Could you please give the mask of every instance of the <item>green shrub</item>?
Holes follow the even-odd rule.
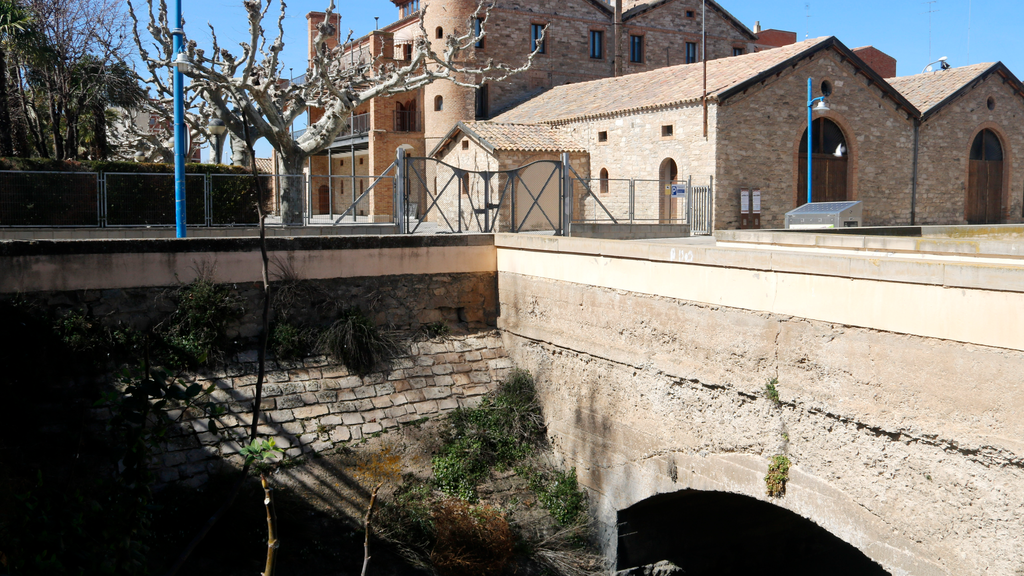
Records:
[[[352,371],[360,375],[364,375],[387,364],[392,358],[401,352],[401,347],[391,335],[382,331],[357,308],[351,308],[342,312],[340,318],[320,336],[318,348],[321,352],[342,363]]]
[[[768,471],[765,477],[766,489],[767,495],[771,497],[781,497],[785,495],[786,485],[788,481],[788,474],[791,464],[787,456],[783,455],[776,455],[771,458]]]
[[[269,346],[276,360],[296,360],[308,356],[315,349],[316,336],[312,330],[300,328],[287,322],[282,322],[273,324],[269,338]]]
[[[781,405],[780,397],[777,389],[778,379],[773,377],[767,380],[764,391],[765,397],[776,406]]]
[[[528,476],[531,488],[537,495],[542,506],[549,511],[559,524],[563,526],[570,526],[586,520],[587,504],[586,493],[579,489],[575,467],[568,472],[555,471],[549,479],[540,474],[534,473]]]
[[[224,348],[224,335],[227,324],[240,316],[237,300],[226,287],[215,284],[209,279],[200,277],[179,290],[177,296],[177,308],[161,326],[161,332],[170,351],[169,364],[180,366],[205,365],[218,357]]]
[[[429,339],[434,339],[447,337],[451,334],[451,330],[448,324],[441,321],[429,323],[423,326],[424,332]]]
[[[441,431],[442,446],[433,460],[435,479],[438,488],[447,494],[472,501],[476,498],[475,490],[477,485],[494,467],[505,468],[532,454],[535,448],[543,439],[543,424],[539,406],[536,400],[533,379],[527,371],[515,370],[499,386],[498,390],[485,396],[478,407],[457,409],[445,416],[445,426]]]

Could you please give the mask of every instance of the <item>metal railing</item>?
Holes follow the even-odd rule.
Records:
[[[668,183],[651,179],[607,179],[593,178],[587,179],[576,177],[572,180],[583,189],[577,191],[577,198],[574,204],[574,223],[657,223],[690,224],[691,234],[705,235],[712,233],[713,182],[710,178],[707,185],[693,185],[693,177]],[[672,185],[686,189],[685,194],[679,197],[671,197]]]

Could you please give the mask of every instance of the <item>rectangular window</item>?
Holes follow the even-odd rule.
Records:
[[[603,31],[593,30],[590,33],[590,57],[594,59],[603,59]]]
[[[637,63],[642,63],[644,60],[644,47],[643,43],[644,37],[641,35],[630,35],[630,62]]]
[[[693,42],[686,42],[686,63],[688,64],[697,62],[697,44]]]
[[[608,135],[607,131],[599,131],[598,134],[598,141],[601,142],[607,142],[608,140]]]
[[[736,56],[743,55],[744,53],[744,48],[737,47],[733,47],[733,55]]]
[[[541,54],[545,53],[545,49],[546,39],[542,40],[542,37],[544,33],[544,24],[531,24],[531,51],[536,51]]]
[[[488,84],[483,84],[476,89],[475,115],[477,120],[487,119],[488,115]]]
[[[485,41],[484,38],[480,38],[483,27],[482,18],[474,18],[474,35],[480,39],[475,43],[475,48],[479,49],[483,49]]]
[[[693,10],[686,10],[685,14],[687,19],[695,19],[695,11]]]
[[[661,133],[662,137],[669,137],[673,136],[673,125],[662,125],[661,129]]]

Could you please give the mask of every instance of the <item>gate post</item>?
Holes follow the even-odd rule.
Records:
[[[406,166],[406,152],[404,148],[399,147],[397,151],[395,184],[393,188],[394,194],[394,199],[393,204],[395,212],[395,219],[397,226],[397,232],[402,235],[407,233],[405,202],[407,169]]]
[[[562,208],[560,216],[561,229],[557,233],[562,236],[570,236],[570,225],[572,210],[572,182],[569,168],[569,153],[562,152],[561,156],[562,186],[561,184],[562,196]]]

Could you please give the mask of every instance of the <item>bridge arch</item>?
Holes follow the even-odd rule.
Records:
[[[770,502],[735,493],[685,489],[670,493],[656,495],[618,512],[617,570],[624,570],[666,561],[678,566],[688,576],[714,575],[719,576],[758,574],[786,574],[790,576],[828,574],[835,576],[883,576],[890,574],[859,550],[802,516]]]

